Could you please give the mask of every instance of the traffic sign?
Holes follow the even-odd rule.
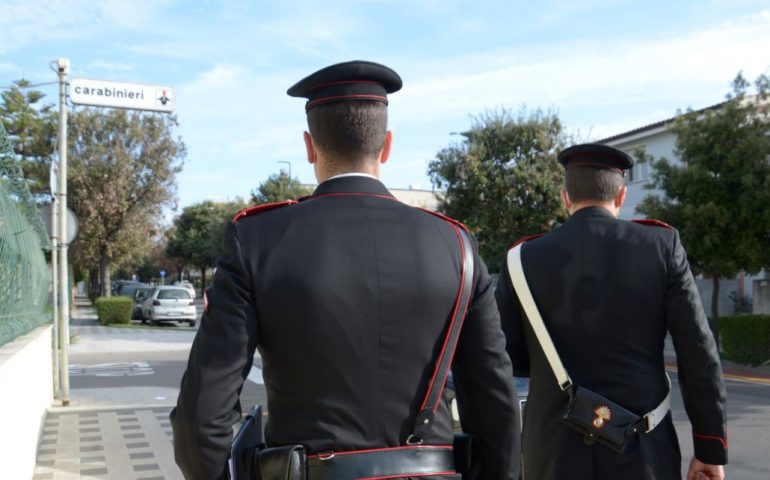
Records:
[[[76,215],[71,209],[67,208],[67,237],[63,243],[69,244],[73,242],[77,236],[79,229],[79,222]],[[42,221],[50,237],[53,237],[51,229],[51,204],[40,206],[38,210]],[[57,225],[56,231],[57,237],[59,233],[59,229]],[[63,240],[59,239],[60,243]],[[58,217],[58,211],[57,213],[57,219]]]
[[[164,270],[162,270],[159,272],[161,277],[165,277],[166,275],[166,271]]]
[[[173,112],[175,105],[174,89],[167,86],[161,86],[80,78],[73,78],[70,82],[69,97],[74,104],[164,112]]]

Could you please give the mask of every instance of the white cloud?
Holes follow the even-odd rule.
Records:
[[[501,49],[433,62],[429,65],[407,65],[406,76],[414,72],[417,79],[406,83],[403,92],[393,99],[393,111],[414,121],[421,122],[427,119],[485,111],[501,105],[516,107],[521,104],[545,107],[558,106],[561,111],[625,105],[629,107],[650,110],[644,105],[653,102],[674,102],[680,109],[691,105],[696,108],[721,101],[734,75],[742,69],[749,79],[766,70],[770,59],[756,53],[770,50],[770,12],[764,11],[753,16],[707,29],[688,33],[677,37],[615,41],[611,39],[535,46],[524,49]],[[430,72],[458,72],[449,75]]]

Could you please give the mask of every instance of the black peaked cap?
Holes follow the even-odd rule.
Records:
[[[306,111],[318,105],[340,101],[353,101],[360,100],[379,101],[388,105],[387,94],[398,91],[402,86],[402,80],[396,72],[388,67],[374,62],[357,60],[332,65],[317,71],[301,80],[287,90],[289,96],[307,98]]]
[[[597,168],[613,168],[623,171],[629,169],[633,166],[633,159],[626,153],[618,149],[606,145],[594,143],[586,143],[572,146],[562,151],[558,156],[558,161],[566,168],[569,166],[589,166]]]

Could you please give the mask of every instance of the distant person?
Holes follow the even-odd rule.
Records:
[[[678,232],[664,223],[650,220],[638,223],[617,219],[625,198],[624,172],[632,166],[631,158],[619,150],[599,144],[585,144],[567,148],[557,157],[566,169],[566,187],[561,196],[571,218],[549,234],[523,240],[520,252],[523,272],[538,311],[573,387],[561,390],[552,367],[523,309],[512,282],[507,261],[500,275],[496,295],[516,375],[530,377],[530,388],[523,429],[524,471],[525,479],[681,479],[681,455],[667,400],[669,388],[664,365],[664,340],[669,332],[677,353],[679,382],[692,428],[694,452],[687,479],[723,479],[727,455],[725,388],[718,353]],[[655,412],[627,431],[626,447],[622,454],[596,441],[601,430],[620,420],[609,403],[593,405],[588,415],[595,415],[587,434],[582,434],[562,421],[577,386],[587,388],[640,417]]]
[[[249,208],[239,213],[227,227],[222,254],[182,384],[178,404],[172,415],[175,457],[186,478],[224,478],[233,425],[242,417],[239,395],[257,348],[263,364],[269,416],[265,433],[268,447],[302,445],[307,456],[307,479],[402,478],[459,479],[451,450],[453,435],[450,412],[439,394],[431,404],[424,399],[442,351],[452,360],[443,340],[452,318],[460,322],[467,307],[459,304],[463,281],[470,281],[470,299],[454,357],[454,378],[465,431],[475,434],[481,478],[501,480],[518,478],[520,438],[511,366],[494,299],[492,280],[471,241],[464,241],[463,226],[454,221],[398,202],[377,178],[391,151],[392,134],[387,129],[387,95],[401,89],[402,81],[392,69],[372,62],[356,61],[329,66],[305,78],[289,89],[288,95],[305,98],[309,132],[304,133],[306,152],[319,184],[314,193],[304,199]],[[472,266],[463,264],[465,246],[469,248]]]

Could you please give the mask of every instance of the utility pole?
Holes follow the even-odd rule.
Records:
[[[59,334],[58,281],[58,214],[57,210],[58,206],[57,195],[58,195],[57,176],[53,174],[56,169],[56,165],[52,161],[51,170],[52,173],[51,178],[52,202],[51,207],[51,226],[50,230],[51,244],[52,287],[53,305],[53,380],[54,398],[60,398],[60,383],[61,373],[59,368],[60,340]]]
[[[288,165],[288,173],[290,181],[291,181],[292,177],[291,162],[287,161],[278,161],[278,163],[284,163]]]
[[[59,168],[58,175],[59,213],[60,267],[59,271],[60,277],[59,285],[60,303],[59,311],[60,315],[59,341],[60,345],[61,398],[62,406],[68,406],[70,402],[69,397],[69,382],[68,361],[69,339],[69,300],[70,292],[68,275],[69,271],[68,260],[67,207],[67,121],[66,98],[66,79],[70,69],[70,61],[66,58],[60,57],[57,61],[57,72],[59,79],[59,95],[60,107],[58,144],[59,148]]]

